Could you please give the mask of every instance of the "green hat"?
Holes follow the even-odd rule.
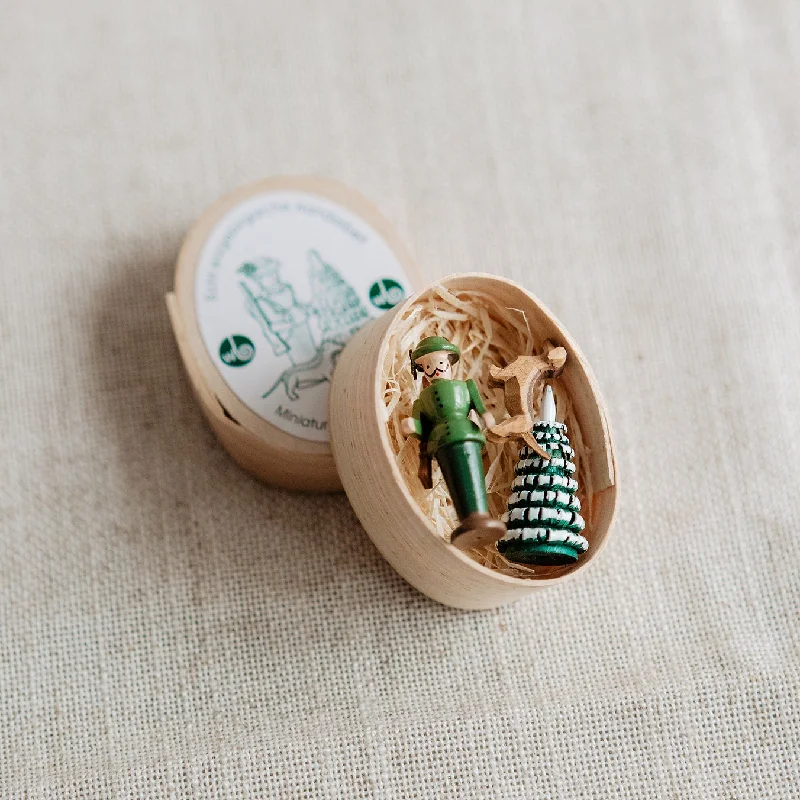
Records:
[[[451,363],[455,363],[460,359],[461,353],[460,349],[455,345],[445,338],[440,336],[427,337],[420,341],[416,349],[411,352],[411,361],[414,362],[419,358],[430,353],[444,351],[449,353]]]

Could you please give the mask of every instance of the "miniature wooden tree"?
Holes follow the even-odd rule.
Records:
[[[498,551],[511,561],[537,565],[562,565],[574,562],[588,547],[588,541],[581,534],[586,524],[580,514],[580,503],[576,495],[578,484],[574,477],[575,465],[570,459],[575,455],[570,445],[565,424],[556,422],[556,411],[552,388],[548,385],[545,389],[540,420],[532,425],[532,434],[540,448],[535,449],[527,447],[521,448],[508,503],[508,511],[503,518],[508,530],[504,538],[497,543]],[[538,452],[543,448],[550,458],[543,458]]]

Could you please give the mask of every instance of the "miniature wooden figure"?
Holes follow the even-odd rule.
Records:
[[[481,416],[488,429],[495,425],[494,416],[487,411],[474,380],[461,381],[452,378],[452,367],[460,358],[460,349],[444,337],[434,336],[423,339],[409,355],[414,376],[421,372],[423,376],[423,390],[413,406],[413,416],[401,421],[401,433],[421,438],[420,456],[422,465],[432,457],[438,462],[460,521],[459,525],[452,533],[451,542],[462,550],[494,543],[504,535],[506,529],[503,523],[489,515],[482,458],[485,438],[479,427],[467,417],[472,410]]]
[[[548,452],[540,447],[531,432],[533,425],[532,409],[534,392],[540,380],[547,376],[557,376],[561,371],[566,361],[566,350],[562,347],[556,347],[549,341],[544,343],[548,351],[542,356],[519,356],[510,364],[502,369],[495,366],[490,366],[490,385],[503,387],[506,408],[511,416],[488,431],[492,437],[503,438],[511,437],[520,438],[531,448],[544,458],[549,458]]]
[[[589,546],[587,539],[581,534],[586,524],[579,513],[581,506],[576,494],[578,484],[574,477],[575,465],[570,459],[575,454],[569,443],[566,424],[556,422],[556,407],[551,386],[547,385],[544,393],[540,418],[532,427],[532,435],[537,444],[536,448],[526,446],[521,448],[508,503],[508,512],[503,516],[509,530],[497,545],[498,551],[511,561],[537,565],[563,565],[573,563]],[[544,449],[546,456],[540,455]]]

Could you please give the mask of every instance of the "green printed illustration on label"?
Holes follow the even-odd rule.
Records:
[[[201,252],[195,286],[197,316],[203,341],[229,387],[256,414],[290,434],[316,441],[328,441],[327,402],[330,377],[346,341],[366,322],[402,300],[409,281],[397,258],[382,237],[354,213],[327,199],[301,192],[279,191],[255,195],[227,213],[212,231]]]

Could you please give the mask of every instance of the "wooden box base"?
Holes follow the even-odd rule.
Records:
[[[610,429],[596,381],[582,353],[558,321],[532,294],[509,280],[486,274],[453,275],[436,283],[449,289],[482,292],[494,297],[510,308],[522,310],[537,340],[548,340],[567,349],[567,362],[559,378],[569,396],[582,434],[584,452],[591,478],[591,523],[584,532],[591,545],[588,552],[573,566],[547,569],[531,577],[516,577],[488,567],[452,546],[437,530],[411,494],[399,467],[387,432],[384,366],[393,330],[430,287],[411,297],[395,310],[365,326],[344,349],[334,373],[329,400],[332,450],[339,476],[355,512],[380,552],[408,582],[426,595],[446,605],[468,609],[494,608],[576,574],[597,557],[611,530],[616,501],[617,479]]]

